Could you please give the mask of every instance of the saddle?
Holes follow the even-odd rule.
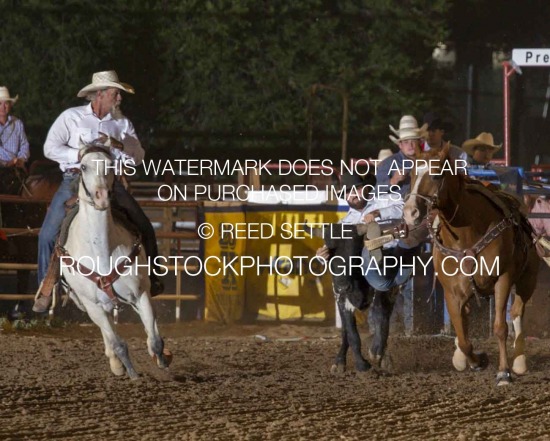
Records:
[[[488,186],[484,185],[479,181],[466,178],[466,189],[480,193],[498,208],[503,214],[505,218],[510,217],[513,221],[514,225],[518,226],[529,238],[534,238],[535,236],[533,229],[527,218],[527,209],[516,197],[500,189],[492,184]]]

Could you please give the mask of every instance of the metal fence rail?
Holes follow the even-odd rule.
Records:
[[[194,201],[171,201],[167,202],[151,200],[137,200],[144,209],[151,208],[162,209],[162,215],[159,220],[162,224],[161,229],[155,232],[158,241],[176,241],[176,251],[179,252],[181,245],[181,241],[201,241],[196,231],[187,230],[173,231],[178,220],[178,208],[194,209],[194,221],[198,223],[199,210],[203,203]],[[176,275],[176,286],[175,293],[164,293],[153,298],[153,300],[175,301],[175,320],[180,322],[182,301],[199,301],[204,294],[182,294],[183,272],[195,272],[199,269],[197,265],[182,265],[178,264],[176,269],[176,265],[164,265],[170,272],[174,271]],[[38,236],[41,228],[0,228],[8,237],[21,236]],[[0,263],[0,271],[13,271],[24,270],[37,271],[37,263],[28,263],[10,262],[8,263]],[[51,200],[32,200],[18,196],[6,195],[0,195],[0,203],[37,204],[47,204]],[[34,300],[35,294],[13,293],[0,294],[0,300]],[[165,254],[170,252],[171,248],[169,243],[168,246],[163,247]],[[196,252],[201,247],[197,245]]]

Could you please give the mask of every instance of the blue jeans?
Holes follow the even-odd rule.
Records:
[[[55,194],[51,202],[39,234],[38,249],[38,283],[40,284],[45,277],[49,266],[51,256],[54,250],[55,242],[60,230],[62,222],[65,216],[65,210],[64,203],[68,200],[75,194],[71,185],[74,181],[78,179],[78,175],[69,175],[65,174],[59,188]]]
[[[65,202],[71,198],[77,190],[76,182],[72,185],[73,181],[77,181],[80,175],[64,175],[62,183],[54,196],[50,205],[39,234],[38,255],[38,283],[40,284],[47,274],[51,256],[65,215]],[[155,232],[149,220],[139,205],[119,181],[115,181],[113,191],[115,198],[115,204],[124,211],[130,220],[136,224],[142,236],[142,241],[146,254],[152,259],[158,256],[158,252]]]
[[[369,250],[364,247],[362,252],[363,264],[363,273],[368,283],[376,290],[385,292],[406,282],[411,276],[413,269],[412,267],[402,267],[399,265],[388,267],[384,267],[384,257],[392,256],[409,265],[414,263],[414,258],[418,253],[418,247],[410,249],[405,249],[397,246],[395,247],[382,250],[383,258],[377,266],[371,260],[371,256]]]

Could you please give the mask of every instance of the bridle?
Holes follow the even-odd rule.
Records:
[[[99,211],[105,211],[110,207],[99,207],[95,204],[94,199],[87,187],[82,173],[80,173],[80,181],[84,189],[85,193],[89,199],[83,201],[90,205],[95,209]],[[83,153],[80,158],[81,161],[87,154],[94,153],[100,153],[106,155],[110,159],[112,158],[109,150],[104,147],[100,146],[92,146],[85,149]],[[112,187],[109,190],[109,198],[112,194]],[[86,166],[82,165],[81,164],[81,168]]]
[[[436,178],[431,179],[437,183],[436,190],[433,195],[428,197],[417,192],[409,193],[405,198],[405,202],[413,196],[422,200],[426,203],[426,214],[422,218],[420,224],[427,222],[430,234],[434,235],[437,233],[432,225],[433,215],[433,211],[439,211],[442,209],[439,205],[439,196],[444,184],[444,176],[440,175]],[[454,212],[450,218],[445,220],[445,223],[451,223],[456,217],[460,207],[460,203],[457,203]]]

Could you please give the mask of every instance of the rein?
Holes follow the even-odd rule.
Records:
[[[96,205],[94,201],[93,197],[87,187],[84,179],[82,173],[80,173],[80,181],[89,200],[84,200],[87,204],[92,206],[95,209],[99,211],[105,211],[110,207],[101,208]],[[91,146],[93,147],[86,148],[80,158],[80,162],[88,153],[101,153],[105,155],[110,158],[111,158],[109,151],[102,147],[98,146]],[[112,193],[112,187],[109,191],[109,195],[113,194]]]
[[[435,193],[430,197],[425,196],[417,193],[412,193],[408,196],[413,196],[418,197],[426,202],[427,206],[427,212],[422,221],[427,220],[430,233],[435,247],[445,256],[452,256],[458,260],[468,257],[475,259],[486,247],[503,233],[508,228],[518,224],[514,218],[513,214],[508,211],[507,216],[491,228],[471,247],[457,250],[443,245],[439,237],[440,226],[434,227],[432,222],[433,214],[436,210],[441,213],[440,207],[438,207],[439,193],[443,185],[443,178]],[[461,205],[457,203],[454,211],[452,217],[448,220],[440,216],[441,221],[443,222],[453,237],[458,238],[451,228],[450,224],[455,218]],[[481,294],[475,281],[473,274],[467,276],[472,286],[472,292],[476,297],[479,305],[479,298]],[[468,262],[468,272],[470,272],[474,262]],[[470,188],[476,190],[475,186]]]

